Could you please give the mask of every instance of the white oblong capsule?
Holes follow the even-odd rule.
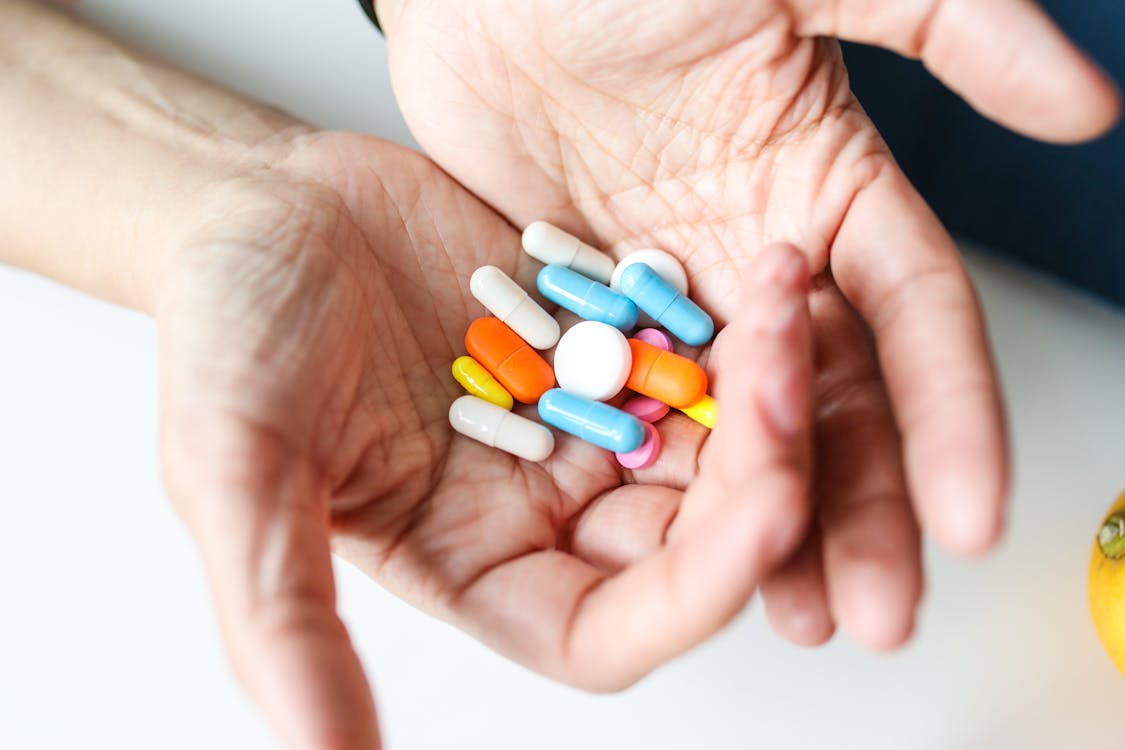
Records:
[[[547,427],[474,396],[462,396],[454,401],[449,410],[449,421],[455,431],[479,442],[533,462],[540,462],[549,457],[554,449],[554,435]]]
[[[522,339],[536,349],[545,350],[555,346],[560,336],[560,328],[558,322],[529,296],[527,292],[499,268],[490,265],[477,268],[470,280],[470,291],[477,300],[496,317],[513,329]]]
[[[529,225],[522,234],[522,246],[528,255],[546,264],[563,265],[591,279],[608,285],[614,271],[615,263],[609,256],[585,243],[561,229],[545,221],[536,221]]]

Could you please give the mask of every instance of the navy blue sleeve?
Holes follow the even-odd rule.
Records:
[[[854,91],[883,134],[904,170],[952,232],[981,242],[998,252],[1074,284],[1125,307],[1125,128],[1121,126],[1097,142],[1080,146],[1055,146],[1038,143],[1006,131],[977,114],[917,64],[882,50],[847,44],[845,53]],[[1125,4],[1119,0],[1046,0],[1043,5],[1078,44],[1088,50],[1117,81],[1125,82]]]

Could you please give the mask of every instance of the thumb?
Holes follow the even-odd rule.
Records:
[[[196,541],[204,562],[228,655],[238,677],[288,747],[306,749],[378,748],[380,744],[371,692],[345,628],[336,613],[326,502],[312,466],[274,431],[252,427],[232,417],[181,413],[164,416],[163,439],[165,475],[169,493]]]

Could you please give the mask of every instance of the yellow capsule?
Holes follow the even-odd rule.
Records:
[[[680,410],[692,419],[710,429],[713,429],[716,421],[718,408],[717,402],[709,395],[704,395],[702,398],[692,405]]]
[[[470,356],[461,356],[454,361],[452,367],[453,377],[462,385],[466,392],[508,410],[513,409],[513,397],[489,372],[486,368]]]

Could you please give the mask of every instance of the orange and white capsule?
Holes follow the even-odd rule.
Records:
[[[465,337],[466,348],[471,356],[488,370],[515,399],[526,404],[535,404],[541,395],[555,385],[554,372],[548,363],[508,326],[495,317],[479,318],[471,323]]]
[[[632,368],[625,386],[629,389],[682,410],[695,404],[706,395],[708,383],[706,374],[698,363],[635,338],[629,340],[632,357]]]
[[[449,421],[455,431],[488,446],[493,447],[533,462],[540,462],[549,457],[555,448],[554,436],[547,427],[474,396],[462,396],[453,402],[449,411]]]
[[[554,264],[564,266],[599,283],[608,285],[614,272],[615,264],[612,258],[559,228],[545,221],[537,221],[527,226],[522,235],[522,246],[528,255],[548,265]]]

